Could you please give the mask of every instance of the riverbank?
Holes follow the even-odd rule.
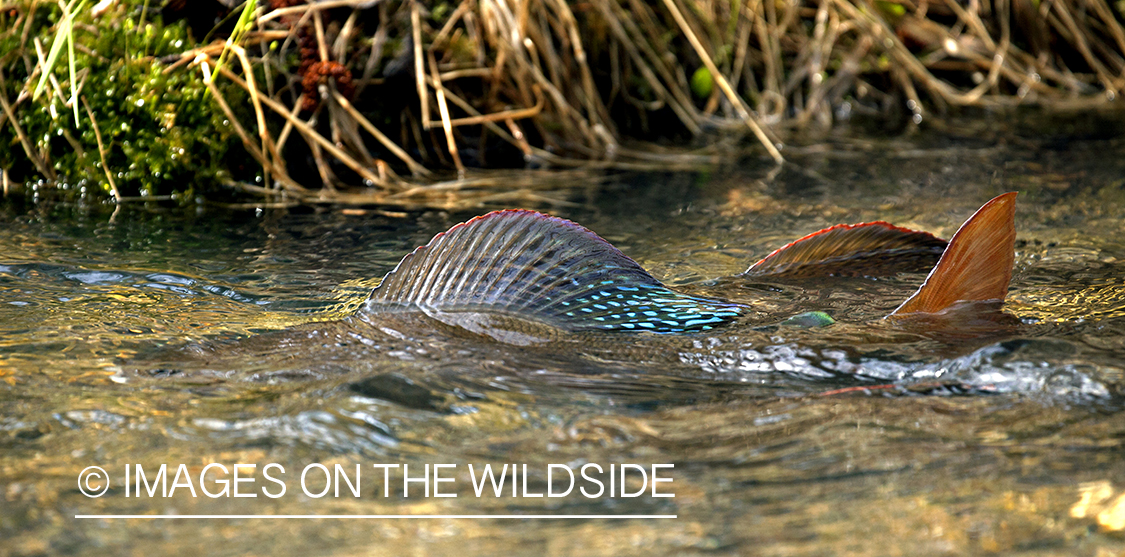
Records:
[[[1030,106],[1049,114],[1117,113],[1125,86],[1125,35],[1122,6],[1101,0],[1037,3],[1030,0],[932,3],[907,0],[737,3],[533,0],[516,5],[490,0],[432,4],[338,0],[313,4],[281,0],[248,9],[213,1],[156,5],[140,0],[74,2],[64,7],[29,1],[9,2],[0,15],[0,84],[3,191],[55,188],[97,202],[140,200],[246,202],[263,205],[334,204],[371,206],[388,211],[468,208],[491,204],[547,205],[558,200],[533,182],[517,184],[475,173],[474,168],[550,168],[684,169],[713,165],[751,143],[763,157],[783,160],[786,144],[815,142],[841,126],[858,126],[893,134],[942,123],[971,109],[985,119]]]

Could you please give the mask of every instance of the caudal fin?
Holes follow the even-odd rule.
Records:
[[[776,250],[747,269],[742,275],[757,277],[800,278],[819,276],[862,276],[885,275],[901,272],[922,271],[931,268],[945,250],[947,242],[928,233],[898,227],[882,221],[859,224],[841,224],[812,233]]]
[[[950,241],[944,253],[921,287],[887,317],[896,317],[914,313],[938,313],[960,302],[1003,300],[1006,296],[1013,269],[1015,232],[1014,217],[1016,192],[1009,192],[996,197],[984,205],[964,223]]]
[[[468,312],[505,314],[538,321],[569,330],[646,330],[656,332],[681,332],[706,330],[735,319],[743,309],[737,304],[686,295],[667,288],[630,258],[588,229],[569,221],[528,210],[509,210],[490,213],[455,226],[404,257],[371,294],[363,310],[372,313],[410,309],[447,313]]]

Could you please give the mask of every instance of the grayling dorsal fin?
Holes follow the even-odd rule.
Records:
[[[747,269],[742,275],[793,278],[836,275],[853,276],[885,275],[899,272],[924,271],[936,264],[948,242],[928,233],[895,226],[885,222],[878,221],[869,223],[836,225],[807,235],[773,252]]]
[[[667,288],[626,255],[589,230],[570,221],[527,210],[509,210],[490,213],[455,226],[408,254],[372,293],[365,305],[366,312],[418,309],[423,311],[503,313],[540,321],[569,330],[645,330],[657,332],[677,332],[706,330],[739,316],[742,307],[736,304],[686,295]]]

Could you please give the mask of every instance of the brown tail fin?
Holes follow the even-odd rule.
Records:
[[[1016,192],[1009,192],[996,197],[983,206],[965,222],[953,237],[941,258],[919,290],[887,317],[892,317],[915,313],[937,313],[961,301],[1004,300],[1011,277],[1014,260],[1014,217]]]

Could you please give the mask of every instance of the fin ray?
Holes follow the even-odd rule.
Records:
[[[765,276],[783,278],[800,278],[831,275],[882,275],[915,270],[921,271],[929,268],[940,258],[947,242],[929,233],[895,226],[882,221],[865,223],[836,225],[807,235],[776,250],[747,269],[743,276]]]
[[[887,317],[893,317],[913,313],[935,313],[945,310],[959,302],[1003,300],[1006,296],[1013,269],[1015,236],[1014,217],[1016,192],[1008,192],[994,198],[985,204],[964,223],[950,241],[949,246],[920,288]]]

